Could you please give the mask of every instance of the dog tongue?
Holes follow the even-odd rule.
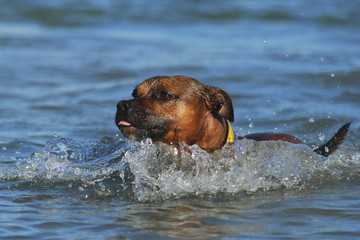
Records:
[[[132,125],[128,122],[124,121],[120,121],[118,124],[118,126],[130,126]]]

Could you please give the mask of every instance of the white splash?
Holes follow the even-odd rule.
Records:
[[[324,183],[340,179],[355,178],[360,170],[360,154],[357,146],[343,146],[341,150],[327,158],[315,154],[310,147],[303,145],[296,145],[280,141],[257,142],[250,140],[241,140],[226,146],[222,149],[210,154],[195,146],[182,145],[177,151],[169,151],[169,147],[164,148],[154,143],[149,139],[142,142],[120,141],[113,139],[102,139],[83,143],[68,139],[58,137],[48,143],[42,152],[34,153],[14,166],[8,166],[0,168],[0,179],[8,181],[24,181],[31,182],[35,185],[51,184],[64,185],[65,189],[76,190],[85,200],[91,197],[122,196],[127,195],[128,199],[139,201],[153,201],[194,196],[206,196],[246,194],[251,194],[257,191],[266,191],[282,189],[299,189],[317,187]]]
[[[169,163],[169,155],[161,156],[161,150],[149,140],[141,144],[139,149],[127,151],[123,160],[129,163],[130,170],[134,174],[133,189],[137,199],[141,201],[147,201],[194,195],[225,193],[232,194],[243,192],[251,193],[260,190],[266,191],[280,188],[293,189],[302,189],[316,172],[326,170],[326,162],[306,145],[296,145],[279,141],[257,142],[249,140],[243,140],[212,154],[207,153],[196,146],[181,146],[181,161],[177,160],[179,156],[174,156],[175,161]]]

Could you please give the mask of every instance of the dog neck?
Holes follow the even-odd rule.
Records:
[[[213,117],[208,117],[210,118],[205,119],[205,124],[202,125],[205,127],[197,129],[202,133],[197,134],[198,138],[195,142],[185,142],[190,145],[197,144],[201,148],[209,152],[213,152],[223,147],[226,143],[235,141],[235,135],[229,121],[225,118],[221,118],[217,119]]]

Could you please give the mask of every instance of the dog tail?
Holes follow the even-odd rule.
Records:
[[[331,154],[337,150],[342,143],[347,133],[350,128],[351,122],[349,122],[341,127],[337,132],[332,139],[331,139],[325,144],[315,149],[314,150],[315,153],[322,155],[326,157],[327,157]]]

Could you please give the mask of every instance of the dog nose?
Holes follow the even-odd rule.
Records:
[[[129,109],[130,107],[130,105],[128,101],[124,100],[123,100],[119,102],[118,102],[117,106],[117,110],[120,110],[125,111]]]

